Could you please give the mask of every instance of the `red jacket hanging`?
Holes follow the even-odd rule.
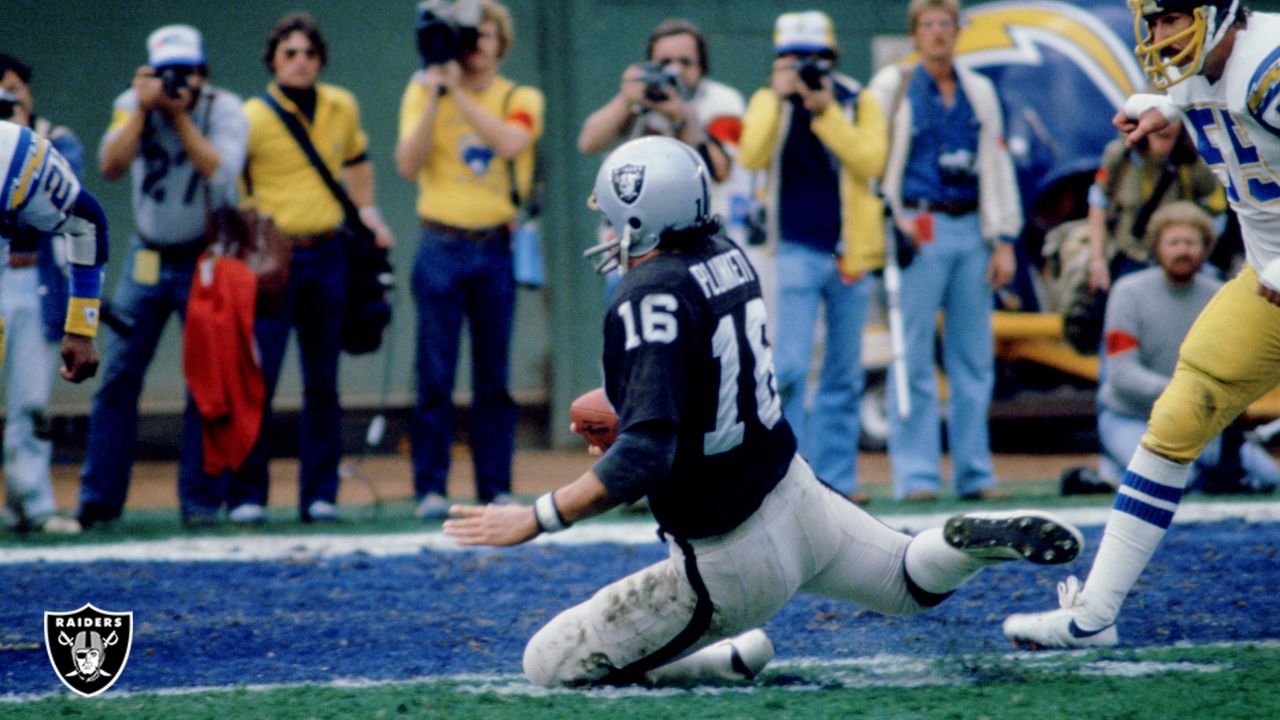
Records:
[[[256,277],[244,262],[205,253],[197,264],[192,283],[184,330],[183,364],[186,381],[202,419],[203,467],[206,473],[219,474],[225,469],[236,470],[242,465],[257,440],[264,412],[265,387],[260,360],[253,332],[256,295]]]

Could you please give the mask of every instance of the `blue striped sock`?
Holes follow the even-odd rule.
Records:
[[[1172,461],[1139,446],[1128,466],[1120,487],[1084,591],[1086,617],[1077,619],[1082,628],[1094,629],[1114,622],[1124,599],[1149,561],[1172,521],[1188,479],[1190,466]]]

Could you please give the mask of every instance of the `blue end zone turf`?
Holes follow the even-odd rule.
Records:
[[[666,556],[664,548],[654,545],[533,546],[501,551],[431,553],[387,559],[353,556],[335,560],[263,562],[32,564],[0,567],[0,694],[60,692],[42,644],[43,612],[72,610],[89,601],[105,610],[135,612],[135,641],[119,690],[332,680],[336,678],[399,679],[467,673],[518,673],[525,640],[557,611],[586,599],[602,585]],[[1166,539],[1123,610],[1119,626],[1122,646],[1162,645],[1181,640],[1208,642],[1280,637],[1280,574],[1277,570],[1280,524],[1223,523],[1178,526]],[[915,618],[886,618],[853,605],[801,594],[767,625],[781,658],[986,653],[1008,650],[999,622],[1010,612],[1046,609],[1056,605],[1055,584],[1069,573],[1087,574],[1101,530],[1092,527],[1083,558],[1055,569],[1014,563],[986,570],[936,609]]]

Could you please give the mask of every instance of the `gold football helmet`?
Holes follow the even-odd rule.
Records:
[[[1129,0],[1129,4],[1135,15],[1134,30],[1137,43],[1135,54],[1147,76],[1158,89],[1163,90],[1184,80],[1201,71],[1206,56],[1217,46],[1236,19],[1240,8],[1240,0]],[[1182,13],[1191,17],[1192,23],[1179,32],[1156,42],[1149,23],[1153,17],[1167,13]]]

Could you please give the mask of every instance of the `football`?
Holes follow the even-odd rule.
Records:
[[[617,431],[617,419],[614,411],[606,396],[603,388],[598,388],[582,395],[572,402],[569,413],[576,432],[584,437],[588,443],[601,449],[607,449],[616,441]]]

